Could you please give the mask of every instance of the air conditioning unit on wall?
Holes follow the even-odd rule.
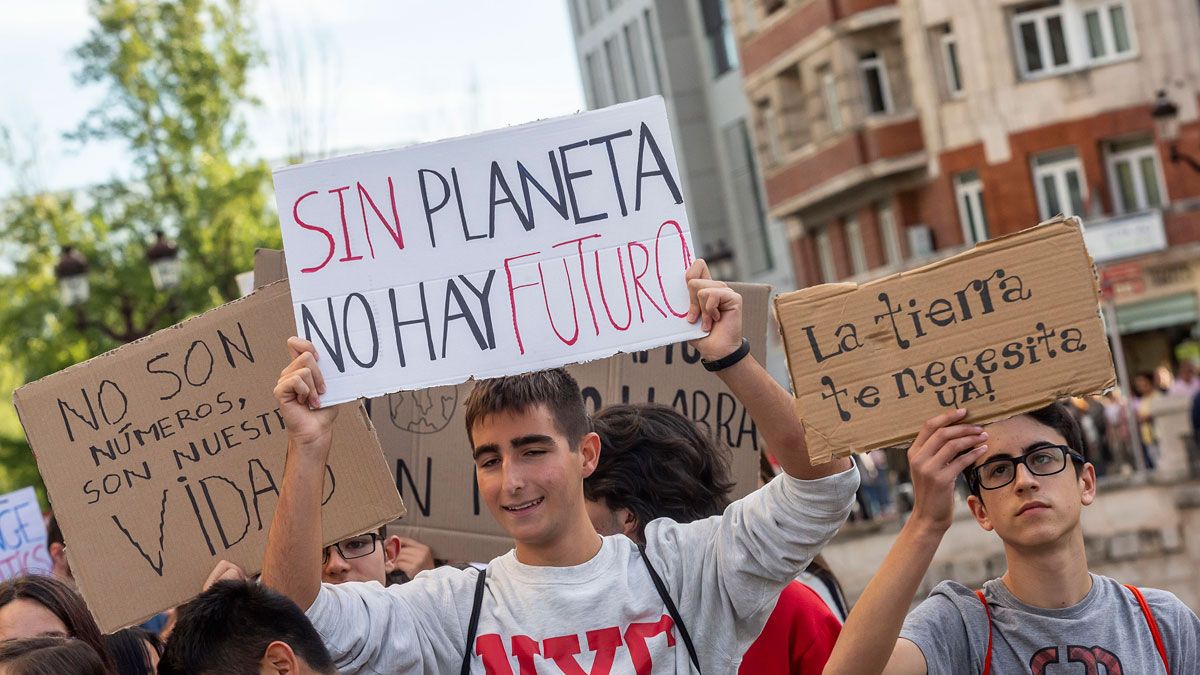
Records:
[[[931,256],[935,250],[932,230],[928,225],[922,224],[916,224],[907,227],[906,233],[909,253],[911,258],[919,259]]]

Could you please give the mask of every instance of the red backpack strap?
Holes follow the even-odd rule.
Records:
[[[1133,585],[1125,584],[1125,586],[1134,596],[1140,606],[1141,610],[1151,632],[1157,650],[1168,674],[1171,672],[1164,643],[1159,628],[1146,600],[1140,590]]]
[[[993,630],[990,609],[987,601],[982,590],[975,590],[976,597],[978,597],[984,608],[988,624],[988,639],[982,675],[990,675],[990,667],[992,659],[992,634]]]

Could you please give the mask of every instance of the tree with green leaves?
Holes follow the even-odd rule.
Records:
[[[280,247],[278,224],[270,205],[270,172],[263,161],[253,159],[244,121],[245,108],[256,103],[248,89],[248,74],[263,60],[250,27],[247,9],[240,0],[93,0],[89,10],[97,23],[76,53],[81,65],[76,78],[81,86],[103,86],[107,92],[101,104],[87,113],[72,137],[82,143],[117,140],[125,144],[133,173],[80,191],[53,193],[22,182],[0,207],[0,254],[12,264],[0,268],[0,361],[13,370],[16,383],[32,381],[239,296],[236,274],[252,269],[255,247]],[[90,299],[77,312],[62,305],[53,271],[63,246],[69,245],[85,255],[89,267]],[[154,289],[145,253],[159,230],[177,243],[184,271],[179,286],[166,293]],[[0,410],[0,461],[12,476],[28,479],[19,462],[33,463],[22,438],[11,438],[11,393],[4,390],[6,410]],[[0,490],[21,486],[12,482],[0,472]]]

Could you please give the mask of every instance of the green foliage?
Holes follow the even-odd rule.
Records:
[[[133,166],[133,175],[73,193],[49,193],[24,184],[0,207],[0,257],[10,261],[9,269],[0,268],[0,359],[21,382],[31,381],[239,296],[235,275],[252,268],[255,247],[280,247],[278,224],[269,205],[270,173],[264,162],[252,158],[242,113],[253,101],[247,89],[249,72],[261,59],[241,0],[92,0],[90,11],[97,24],[77,51],[80,86],[105,86],[107,95],[70,136],[80,142],[119,140],[126,144]],[[85,322],[61,304],[53,269],[63,245],[75,245],[88,259],[91,297],[82,310]],[[184,266],[181,285],[168,294],[153,289],[145,252],[159,229],[177,243]],[[0,412],[0,491],[28,483],[30,458],[23,440],[2,424],[7,411]]]

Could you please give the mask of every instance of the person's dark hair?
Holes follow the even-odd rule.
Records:
[[[116,664],[117,672],[121,675],[155,675],[155,669],[151,662],[150,650],[154,651],[155,655],[161,655],[162,648],[159,637],[139,627],[132,627],[105,636],[106,645]]]
[[[572,450],[576,449],[580,441],[589,431],[589,421],[580,389],[576,381],[565,369],[556,368],[517,375],[478,381],[466,400],[465,424],[470,442],[474,445],[472,433],[473,426],[490,416],[501,413],[522,413],[540,404],[546,405],[555,423],[557,429],[567,440]]]
[[[728,450],[715,442],[695,424],[672,408],[656,404],[619,404],[602,409],[593,419],[593,429],[601,438],[601,452],[597,467],[584,481],[584,495],[590,501],[603,499],[610,509],[626,508],[638,518],[637,537],[644,540],[645,525],[656,518],[665,517],[684,523],[720,514],[730,503],[729,494],[735,483],[730,477]]]
[[[115,666],[107,650],[100,630],[81,597],[63,581],[48,575],[23,575],[0,582],[0,608],[18,599],[36,602],[51,612],[65,625],[69,636],[78,639],[90,646],[98,654],[105,666],[111,670]]]
[[[47,528],[47,547],[53,543],[65,544],[62,532],[58,523],[56,515],[51,514],[46,526]]]
[[[275,641],[285,642],[314,671],[331,674],[336,672],[335,666],[319,635],[300,608],[288,598],[270,589],[250,582],[226,580],[217,583],[180,608],[175,625],[165,645],[158,669],[159,675],[192,674],[218,674],[247,675],[258,672],[258,665],[268,646]]]
[[[37,637],[0,642],[0,665],[9,675],[115,675],[115,671],[105,666],[103,660],[91,646],[81,640],[57,636],[53,637]]]
[[[1063,404],[1058,402],[1054,402],[1041,408],[1029,411],[1023,414],[1030,417],[1039,423],[1056,431],[1063,437],[1068,447],[1076,453],[1087,456],[1080,427],[1077,420]],[[973,467],[969,467],[964,471],[963,476],[972,494],[978,498],[981,494],[981,487],[973,479]],[[1077,476],[1080,469],[1079,462],[1073,462]]]

